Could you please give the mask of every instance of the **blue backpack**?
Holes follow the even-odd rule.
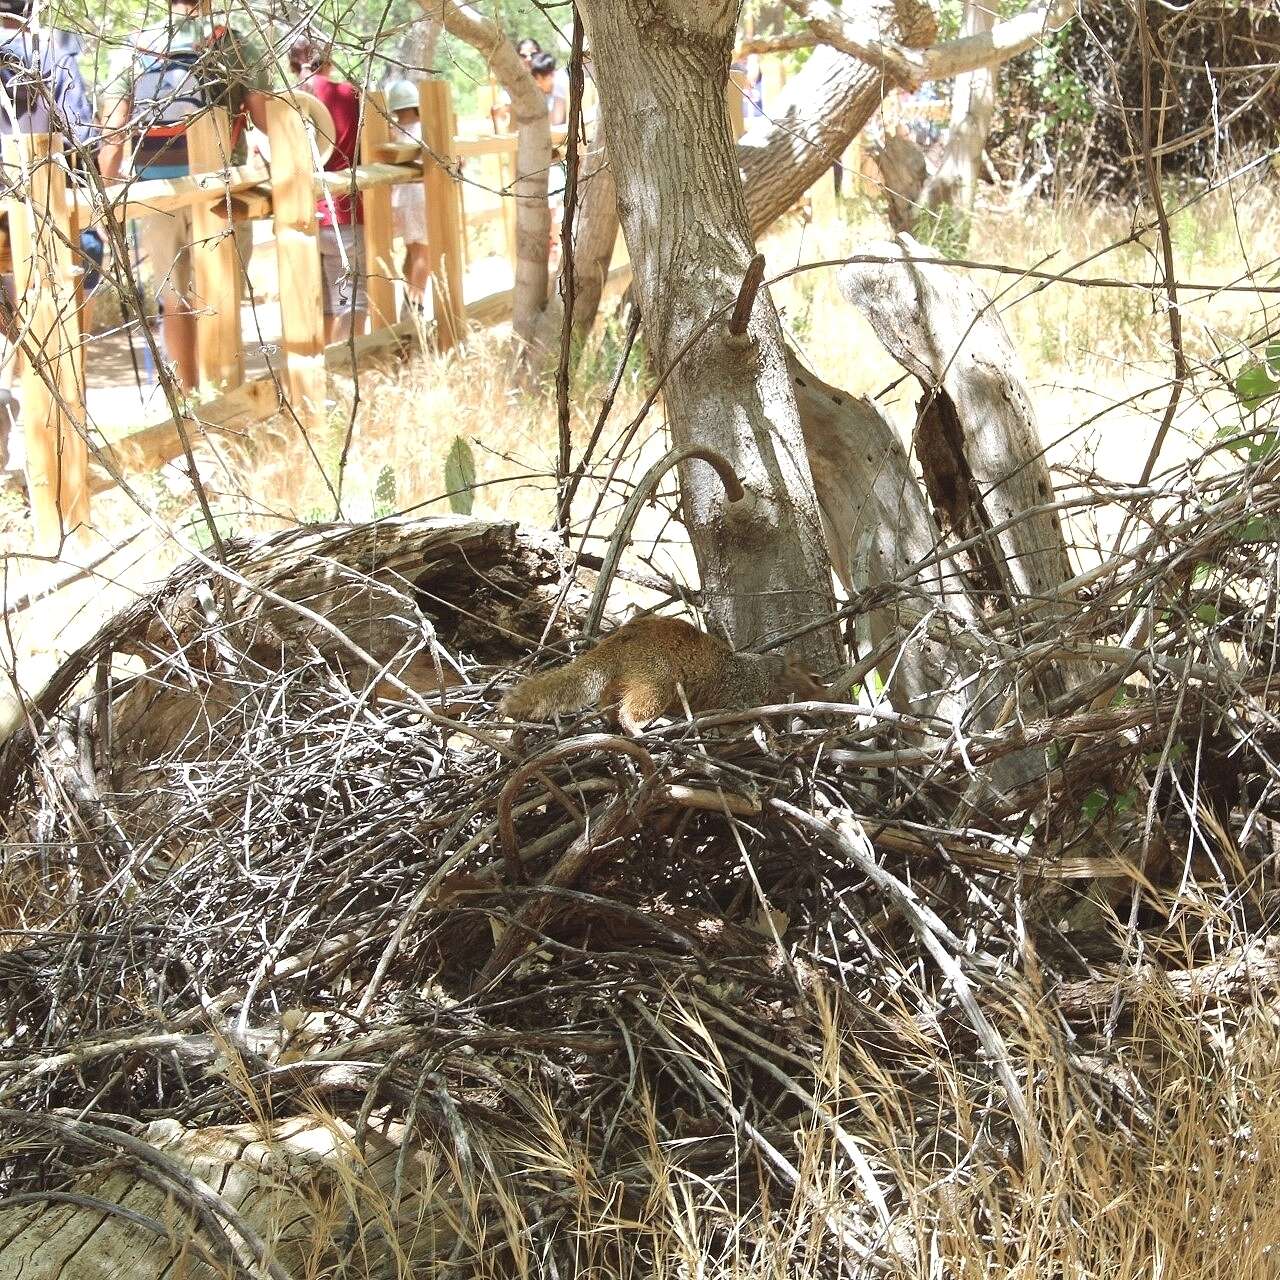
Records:
[[[44,80],[39,66],[34,66],[27,55],[10,45],[0,49],[0,84],[10,104],[15,118],[19,120],[33,111],[40,101],[38,85]]]
[[[230,88],[220,67],[211,66],[206,54],[229,34],[228,27],[216,26],[207,40],[193,49],[173,50],[167,49],[139,50],[136,55],[138,70],[133,87],[132,102],[138,133],[134,162],[137,171],[158,164],[177,168],[187,166],[186,133],[191,120],[212,106],[225,104],[230,99]],[[233,121],[232,135],[233,143],[243,127],[243,114]]]

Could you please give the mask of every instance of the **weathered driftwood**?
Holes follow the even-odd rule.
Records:
[[[255,1244],[261,1244],[276,1276],[316,1275],[345,1263],[340,1273],[353,1277],[397,1274],[396,1258],[427,1263],[447,1256],[456,1236],[449,1223],[467,1210],[449,1174],[449,1159],[442,1151],[412,1143],[397,1177],[401,1129],[365,1132],[362,1151],[345,1121],[307,1117],[275,1123],[264,1130],[254,1125],[192,1129],[171,1120],[154,1121],[135,1135],[145,1149],[111,1150],[111,1138],[88,1146],[100,1160],[98,1167],[79,1176],[69,1189],[0,1210],[0,1280],[106,1280],[123,1276],[141,1280],[177,1273],[191,1278],[268,1275]],[[93,1125],[94,1135],[111,1132],[104,1125]],[[246,1240],[240,1224],[258,1238]],[[196,1184],[183,1188],[184,1175]]]
[[[29,726],[40,728],[74,689],[122,654],[149,664],[162,654],[160,665],[140,678],[117,671],[107,687],[111,696],[111,744],[116,755],[139,763],[170,753],[180,742],[199,752],[220,715],[236,706],[245,661],[261,670],[298,670],[316,658],[348,675],[353,688],[364,689],[400,681],[428,697],[459,681],[450,668],[460,650],[487,663],[507,663],[538,643],[554,610],[563,579],[563,548],[550,534],[518,529],[513,523],[452,517],[385,520],[362,527],[343,525],[309,526],[229,545],[229,563],[221,569],[209,561],[190,561],[175,572],[158,595],[143,598],[68,657],[0,737],[0,795],[13,796],[13,783],[34,746]],[[563,619],[571,626],[583,601],[571,594]]]
[[[858,252],[875,260],[853,262],[840,271],[840,287],[846,299],[864,313],[889,353],[922,383],[915,444],[929,496],[944,531],[975,541],[972,578],[985,600],[1015,611],[1021,601],[1051,598],[1072,573],[1060,518],[1052,506],[1054,494],[1033,410],[1021,372],[1021,363],[990,298],[962,274],[936,262],[936,254],[907,235],[862,246]],[[1042,687],[1047,694],[1064,689],[1061,673],[1047,672]]]
[[[904,605],[913,615],[936,615],[941,621],[973,626],[977,617],[958,568],[947,559],[917,570],[913,566],[932,559],[941,545],[939,533],[898,434],[871,402],[825,383],[788,352],[804,436],[833,568],[848,594],[897,585],[896,596],[870,611],[869,620],[873,646],[897,632],[903,643],[881,666],[891,701],[899,711],[939,715],[951,723],[964,705],[954,692],[961,650],[951,650],[900,615]]]

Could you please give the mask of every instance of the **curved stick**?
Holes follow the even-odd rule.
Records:
[[[729,503],[737,503],[745,497],[745,491],[736,472],[722,454],[696,444],[672,449],[650,468],[641,479],[624,507],[616,530],[603,561],[584,627],[584,635],[591,639],[598,631],[609,590],[623,550],[629,541],[631,532],[642,505],[651,498],[659,482],[671,468],[686,460],[699,459],[711,465],[723,483]]]
[[[637,761],[646,779],[652,779],[657,771],[650,752],[634,740],[611,734],[591,734],[569,740],[517,768],[504,785],[498,799],[497,814],[499,836],[508,877],[512,883],[525,883],[527,878],[517,850],[512,808],[516,797],[526,781],[552,764],[589,751],[602,751],[628,755]],[[560,790],[548,783],[553,796]]]

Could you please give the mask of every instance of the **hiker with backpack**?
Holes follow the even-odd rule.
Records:
[[[135,179],[174,178],[190,174],[185,135],[192,119],[212,106],[226,106],[231,118],[231,165],[245,164],[247,157],[245,130],[249,120],[264,130],[270,79],[266,52],[256,40],[232,27],[226,9],[214,15],[202,0],[170,0],[167,21],[142,31],[113,61],[105,96],[104,142],[98,160],[105,180],[124,178],[129,171]],[[190,209],[153,213],[139,220],[139,246],[162,314],[164,346],[182,387],[189,390],[198,382],[195,305],[191,257],[192,229]],[[235,230],[242,266],[246,268],[252,243],[250,226],[241,223]],[[126,149],[132,153],[126,167]]]

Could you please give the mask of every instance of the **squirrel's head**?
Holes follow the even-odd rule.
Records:
[[[798,701],[824,701],[830,699],[830,692],[819,680],[816,675],[802,667],[792,659],[780,654],[768,654],[763,656],[770,674],[770,681],[781,697],[793,697]]]

